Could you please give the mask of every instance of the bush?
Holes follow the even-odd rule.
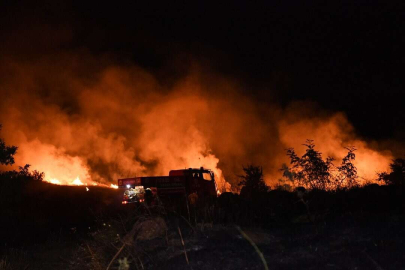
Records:
[[[384,172],[378,173],[378,180],[384,182],[385,184],[398,186],[402,187],[402,191],[405,192],[405,159],[399,158],[393,160],[390,166],[391,171],[389,172]]]
[[[302,186],[310,189],[329,190],[333,190],[358,186],[358,182],[357,169],[353,163],[355,159],[355,147],[350,147],[346,148],[348,151],[347,155],[344,157],[340,166],[334,166],[332,157],[328,157],[323,161],[322,155],[319,151],[315,150],[315,145],[312,140],[307,140],[304,145],[307,147],[306,152],[303,156],[299,157],[293,148],[287,149],[287,155],[290,159],[291,168],[284,164],[281,169],[283,172],[283,177],[291,182],[294,187]]]
[[[36,170],[35,170],[31,172],[29,170],[30,166],[31,165],[27,164],[23,167],[19,166],[19,171],[14,171],[16,170],[1,172],[0,175],[0,179],[6,180],[7,179],[17,179],[28,180],[43,181],[45,176],[45,174]]]
[[[243,171],[245,172],[245,175],[240,175],[239,177],[241,180],[238,186],[242,186],[241,193],[240,193],[242,197],[249,199],[253,198],[269,191],[269,187],[265,184],[263,177],[263,172],[262,167],[258,166],[250,165],[246,167],[243,167]]]
[[[0,165],[10,165],[14,164],[14,155],[16,154],[17,148],[16,146],[7,146],[4,141],[4,140],[0,138]],[[2,126],[0,123],[0,131]]]

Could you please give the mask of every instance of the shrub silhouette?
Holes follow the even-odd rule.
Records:
[[[330,172],[330,168],[332,165],[333,158],[329,157],[324,161],[320,152],[315,150],[315,145],[312,140],[307,140],[304,145],[307,147],[306,152],[301,158],[296,154],[294,149],[292,148],[287,149],[287,156],[289,156],[292,167],[288,172],[284,172],[284,175],[289,174],[293,181],[296,185],[301,186],[308,187],[312,189],[321,189],[326,190],[330,185],[331,181]]]
[[[17,148],[16,146],[7,146],[4,141],[4,140],[0,138],[0,164],[5,165],[10,165],[14,164],[14,155],[16,154]],[[0,123],[0,131],[2,127],[2,126]]]
[[[40,172],[36,170],[32,171],[29,171],[30,166],[31,165],[27,164],[23,167],[19,166],[19,171],[14,170],[10,171],[0,172],[0,179],[15,179],[28,180],[43,181],[45,176],[44,172]]]
[[[30,172],[29,169],[30,165],[27,164],[23,167],[19,166],[19,171],[14,171],[16,170],[10,171],[0,172],[0,179],[19,179],[34,180],[43,181],[45,174],[36,170]],[[15,163],[14,156],[18,148],[19,147],[13,146],[7,146],[4,141],[4,140],[0,138],[0,165],[12,165]],[[2,126],[0,123],[0,131]]]
[[[384,182],[385,184],[392,185],[400,186],[402,189],[403,194],[405,191],[405,159],[399,158],[396,159],[394,159],[390,165],[391,172],[384,172],[378,173],[378,180]]]
[[[241,192],[241,196],[250,199],[256,196],[266,192],[269,191],[269,187],[265,184],[263,177],[263,172],[262,167],[259,166],[249,165],[247,167],[243,167],[244,175],[240,175],[238,176],[241,180],[238,186],[242,186]]]
[[[347,155],[344,157],[342,161],[341,166],[337,167],[337,169],[339,173],[336,175],[335,180],[336,188],[346,187],[348,188],[352,188],[358,186],[358,180],[357,169],[353,163],[353,160],[355,160],[355,155],[354,151],[356,151],[355,147],[345,147],[348,151]]]
[[[290,159],[291,168],[284,164],[281,169],[283,172],[283,177],[289,179],[295,187],[302,186],[309,189],[330,190],[345,188],[351,188],[358,185],[357,169],[353,163],[355,159],[355,153],[356,149],[353,147],[347,147],[348,152],[346,156],[344,157],[340,166],[335,166],[333,163],[334,159],[331,157],[327,157],[326,160],[323,160],[321,152],[315,150],[315,145],[312,140],[307,140],[304,145],[307,147],[305,154],[301,157],[298,156],[293,148],[287,149],[287,155]]]

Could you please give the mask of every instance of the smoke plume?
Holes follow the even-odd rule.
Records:
[[[162,83],[155,75],[137,66],[118,64],[110,58],[101,56],[97,57],[85,52],[65,52],[24,60],[3,57],[0,67],[0,121],[3,125],[2,135],[7,143],[19,146],[15,167],[31,163],[32,168],[44,172],[47,181],[56,180],[69,185],[78,177],[84,183],[116,183],[117,178],[152,175],[167,175],[169,170],[202,166],[214,170],[221,189],[227,189],[236,184],[235,175],[239,173],[243,165],[254,164],[263,166],[266,183],[275,184],[280,176],[280,166],[288,161],[284,149],[294,146],[299,154],[303,151],[302,144],[307,139],[314,139],[317,147],[323,154],[332,156],[339,160],[345,155],[345,146],[354,146],[358,149],[356,163],[361,177],[370,180],[375,179],[375,172],[387,169],[391,156],[390,151],[379,151],[375,145],[360,139],[343,113],[325,113],[306,102],[295,103],[285,108],[272,104],[260,102],[246,94],[235,80],[214,75],[196,65],[187,73],[169,84]]]

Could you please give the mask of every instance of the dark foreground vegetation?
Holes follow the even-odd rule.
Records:
[[[230,193],[224,193],[213,204],[178,207],[135,205],[120,205],[122,190],[92,187],[88,192],[84,187],[70,187],[51,185],[46,182],[20,179],[1,179],[1,252],[0,269],[108,269],[190,269],[265,269],[264,262],[271,269],[403,269],[405,244],[404,197],[401,190],[393,186],[370,185],[341,191],[300,191],[271,190],[249,199]]]

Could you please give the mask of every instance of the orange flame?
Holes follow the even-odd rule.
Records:
[[[118,189],[118,186],[113,184],[111,184],[110,187],[114,189]]]
[[[61,185],[61,182],[57,179],[51,179],[47,180],[44,181],[48,182],[52,184]]]
[[[80,186],[81,185],[85,185],[79,178],[78,176],[71,184],[71,185],[75,185]]]

